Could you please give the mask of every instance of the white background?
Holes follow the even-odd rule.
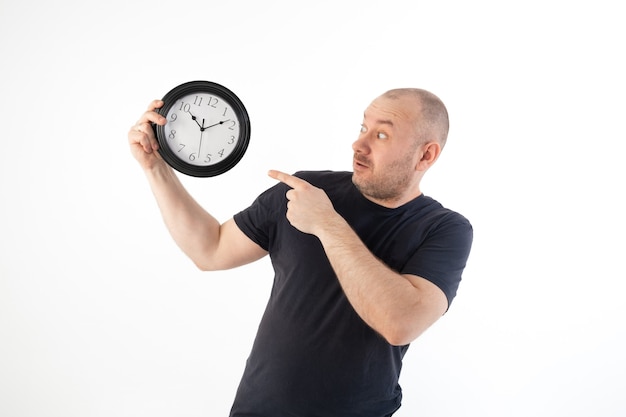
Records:
[[[458,296],[448,314],[409,348],[401,380],[406,398],[397,416],[625,416],[626,344],[624,292],[624,120],[625,112],[624,15],[618,1],[349,1],[98,1],[0,1],[0,416],[226,416],[271,286],[272,270],[268,260],[224,273],[199,273],[169,238],[142,172],[128,150],[126,134],[150,101],[183,82],[202,78],[223,84],[237,93],[249,109],[252,125],[252,143],[240,164],[223,176],[208,179],[182,178],[194,196],[220,220],[226,220],[273,183],[266,170],[351,169],[351,143],[356,139],[363,111],[372,99],[388,89],[408,86],[425,88],[442,97],[452,115],[449,142],[436,166],[426,176],[422,191],[470,218],[475,228],[474,246]]]

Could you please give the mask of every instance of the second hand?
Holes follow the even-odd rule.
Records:
[[[199,143],[198,158],[200,158],[201,152],[201,148],[202,144],[203,134],[206,128],[204,127],[205,119],[203,119],[201,129],[200,128],[201,134]]]

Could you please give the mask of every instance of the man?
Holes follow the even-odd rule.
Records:
[[[448,113],[439,98],[422,89],[399,89],[386,92],[371,103],[365,112],[360,134],[354,145],[353,172],[300,172],[294,176],[272,170],[268,174],[280,183],[261,194],[253,204],[222,225],[194,201],[156,151],[158,147],[150,123],[165,124],[165,119],[153,111],[163,103],[155,100],[128,134],[132,153],[143,168],[170,233],[184,252],[203,270],[218,270],[236,267],[270,255],[275,272],[274,284],[231,411],[231,416],[334,416],[390,416],[400,407],[402,394],[398,381],[403,358],[409,344],[446,312],[456,293],[471,247],[473,228],[463,216],[445,208],[420,192],[420,180],[439,157],[448,135]]]

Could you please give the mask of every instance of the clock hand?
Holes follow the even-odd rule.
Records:
[[[202,130],[203,128],[203,126],[201,126],[197,119],[197,117],[193,115],[190,111],[187,111],[187,113],[189,113],[193,121],[195,121]]]
[[[198,156],[199,158],[201,154],[201,150],[203,135],[203,133],[206,128],[204,127],[205,119],[203,119],[202,124],[203,125],[199,125],[200,127],[201,137],[200,135],[199,145]]]
[[[204,131],[208,129],[217,125],[220,125],[229,121],[231,120],[229,119],[225,120],[205,127],[204,126],[205,119],[203,119],[203,122],[201,127],[201,131]]]
[[[226,119],[228,120],[221,121],[212,125],[208,126],[204,128],[205,130],[211,127],[213,127],[217,125],[220,125],[226,122],[230,121],[230,119]]]

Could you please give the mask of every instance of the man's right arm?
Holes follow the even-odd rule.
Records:
[[[184,187],[171,167],[166,164],[157,151],[158,144],[150,123],[165,124],[167,120],[154,111],[163,104],[159,99],[151,103],[148,109],[127,134],[132,153],[143,169],[147,178],[158,205],[167,228],[174,240],[187,256],[202,270],[217,270],[233,268],[259,259],[268,253],[247,237],[231,219],[221,224],[195,201]]]

